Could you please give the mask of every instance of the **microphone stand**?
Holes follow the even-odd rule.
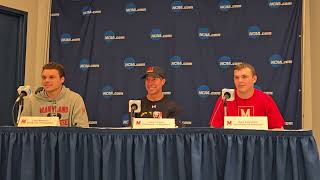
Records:
[[[18,97],[15,101],[12,107],[11,113],[12,117],[12,121],[14,126],[17,126],[20,120],[21,112],[22,114],[22,109],[23,105],[24,97],[28,95],[27,91],[23,90],[22,89],[21,94],[19,91],[19,95]],[[16,116],[14,116],[15,112],[15,107],[18,102],[19,105],[17,117],[17,119],[13,118]],[[22,87],[21,85],[18,90],[19,90],[21,86]]]
[[[19,102],[18,111],[17,118],[16,122],[18,122],[16,124],[18,125],[20,120],[20,116],[22,111],[23,101],[21,101]]]
[[[228,92],[227,92],[223,95],[222,99],[224,103],[224,116],[227,116],[227,101],[231,96],[232,95]]]
[[[226,99],[223,99],[224,107],[224,116],[227,116],[227,103]]]
[[[135,113],[134,114],[135,109],[133,108],[131,108],[130,117],[130,125],[132,129],[133,125],[133,121]]]
[[[22,99],[18,101],[14,101],[16,102],[13,104],[11,112],[13,125],[16,126],[17,126],[18,122],[19,123],[22,110],[23,104],[23,99]],[[15,112],[15,108],[18,102],[19,105],[17,114],[17,118],[15,120],[15,114],[14,116]]]

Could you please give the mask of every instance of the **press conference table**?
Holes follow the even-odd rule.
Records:
[[[320,163],[316,143],[312,135],[312,131],[269,131],[233,130],[202,128],[161,129],[147,130],[115,129],[97,129],[91,128],[87,129],[73,128],[28,128],[0,127],[0,180],[7,180],[145,180],[258,180],[320,180]]]

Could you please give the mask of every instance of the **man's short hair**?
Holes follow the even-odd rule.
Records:
[[[55,69],[59,72],[59,76],[61,77],[65,77],[64,66],[61,64],[54,62],[50,62],[46,64],[42,67],[42,71],[44,71],[46,69]]]
[[[255,69],[251,64],[247,63],[243,63],[239,64],[235,66],[234,67],[234,71],[237,70],[241,70],[245,68],[249,68],[251,71],[253,76],[256,76],[256,72]]]

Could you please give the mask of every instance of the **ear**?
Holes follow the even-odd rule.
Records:
[[[258,76],[254,75],[253,78],[254,83],[256,83],[257,79],[257,77]]]
[[[165,84],[166,80],[167,79],[162,79],[162,86]]]
[[[63,84],[65,82],[65,78],[63,77],[61,77],[61,83]]]

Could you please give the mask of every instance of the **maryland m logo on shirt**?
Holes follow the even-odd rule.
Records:
[[[254,116],[254,106],[238,106],[238,115],[241,116]]]

